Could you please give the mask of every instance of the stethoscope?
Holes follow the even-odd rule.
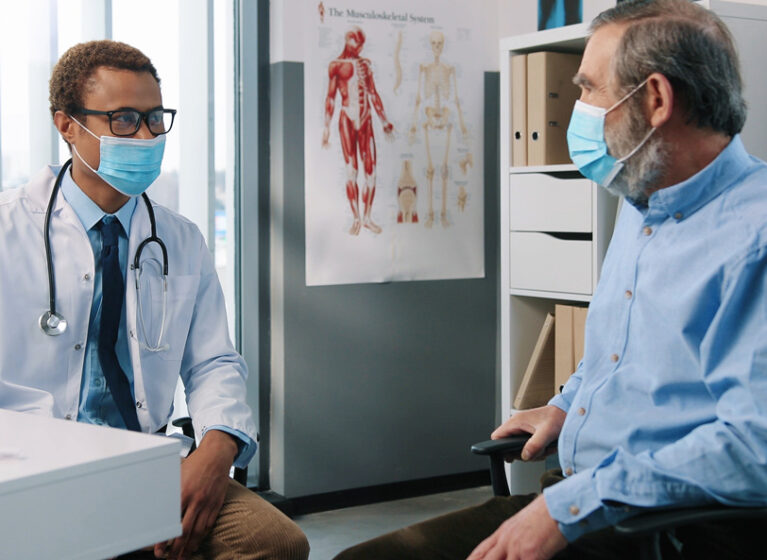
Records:
[[[149,216],[151,231],[150,235],[138,245],[131,268],[134,270],[137,295],[139,324],[145,341],[141,346],[151,351],[162,351],[168,348],[168,344],[162,344],[166,321],[167,295],[168,258],[166,247],[162,239],[157,236],[155,216],[151,203],[146,193],[141,193]],[[159,336],[155,345],[149,345],[141,305],[140,281],[142,270],[140,259],[142,252],[146,246],[152,242],[156,243],[162,251],[162,267],[163,289],[162,318]],[[55,282],[50,241],[50,227],[52,211],[65,173],[72,163],[71,157],[62,167],[57,176],[49,201],[45,216],[44,229],[44,241],[46,256],[49,291],[49,309],[40,316],[39,323],[42,330],[46,335],[53,336],[59,335],[66,331],[67,321],[61,314],[56,311],[55,298]]]

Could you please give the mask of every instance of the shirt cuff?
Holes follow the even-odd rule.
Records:
[[[208,427],[203,434],[203,436],[210,430],[214,429],[227,433],[236,438],[238,446],[238,452],[232,465],[237,468],[246,468],[255,454],[257,447],[257,443],[241,431],[233,429],[223,425],[214,425]]]
[[[594,476],[594,469],[588,469],[575,474],[552,486],[545,488],[543,492],[547,507],[552,518],[558,522],[560,530],[568,542],[573,542],[583,535],[615,524],[635,514],[634,508],[617,504],[608,506],[599,499]]]
[[[562,394],[557,394],[549,400],[547,404],[555,406],[561,410],[566,413],[568,412],[571,404]]]

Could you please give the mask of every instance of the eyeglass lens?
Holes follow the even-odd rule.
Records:
[[[137,111],[133,110],[121,110],[113,113],[110,122],[111,130],[113,134],[120,135],[131,135],[137,132],[140,126],[143,115]],[[160,108],[149,113],[147,119],[148,129],[154,134],[162,134],[167,132],[173,124],[173,113],[166,113]]]

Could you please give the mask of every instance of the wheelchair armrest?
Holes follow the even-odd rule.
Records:
[[[510,493],[505,474],[504,461],[506,456],[515,454],[519,454],[531,436],[530,434],[523,434],[495,440],[489,440],[475,444],[471,447],[471,451],[476,454],[489,456],[490,460],[490,466],[491,482],[494,494],[497,496],[509,496]],[[546,450],[551,450],[556,449],[557,442],[553,441]]]
[[[490,459],[490,471],[492,488],[495,496],[509,496],[510,492],[506,478],[504,464],[504,457],[509,454],[521,451],[530,436],[528,434],[495,440],[490,440],[474,444],[471,448],[472,452],[479,455],[488,455]]]
[[[743,507],[720,505],[693,506],[685,508],[659,509],[646,512],[618,523],[615,527],[616,532],[624,535],[639,536],[667,529],[701,522],[763,517],[767,518],[767,507]]]
[[[523,435],[500,439],[483,441],[472,445],[471,450],[474,453],[480,455],[488,455],[493,456],[497,454],[503,455],[521,450],[531,436],[528,434]]]

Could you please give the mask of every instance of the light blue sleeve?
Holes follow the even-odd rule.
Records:
[[[701,373],[708,389],[717,402],[715,419],[693,429],[676,441],[659,449],[633,455],[620,448],[614,450],[593,468],[581,471],[544,491],[547,507],[568,540],[573,540],[585,533],[613,524],[646,508],[693,505],[714,502],[742,506],[764,506],[767,502],[767,247],[761,247],[736,261],[725,271],[720,306],[700,346]],[[566,393],[552,400],[559,399],[567,404]]]
[[[558,407],[566,413],[569,411],[574,396],[577,392],[581,384],[582,378],[582,371],[583,361],[581,361],[575,371],[565,384],[561,392],[555,395],[547,404]]]

